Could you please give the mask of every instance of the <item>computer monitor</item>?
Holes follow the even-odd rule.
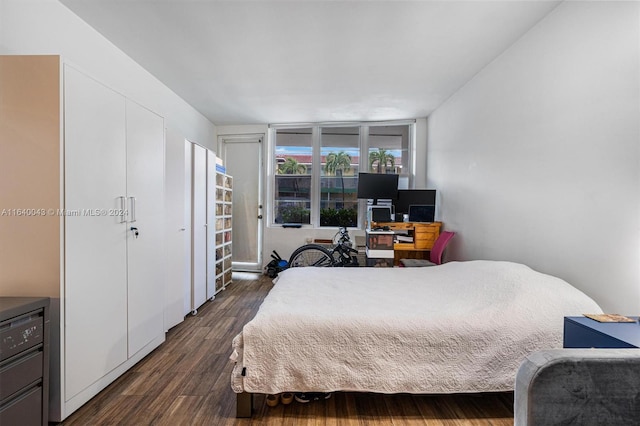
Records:
[[[395,208],[396,218],[402,218],[402,214],[409,214],[409,205],[436,205],[436,189],[404,189],[398,191],[398,196],[394,203]]]
[[[371,222],[390,222],[392,217],[392,210],[391,206],[370,206],[369,208],[371,211]]]
[[[375,205],[378,199],[390,199],[394,200],[397,198],[398,190],[398,181],[399,175],[395,174],[361,173],[358,176],[357,198],[362,199],[373,199]]]
[[[409,222],[434,222],[435,216],[435,205],[409,205],[409,216],[408,218]]]

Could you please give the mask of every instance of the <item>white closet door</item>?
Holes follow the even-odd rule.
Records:
[[[216,227],[216,172],[215,168],[216,160],[216,156],[214,152],[207,150],[207,193],[206,197],[207,231],[206,238],[207,268],[207,298],[210,299],[215,296],[216,288],[215,284],[216,278],[216,272],[215,268],[216,260],[216,245],[215,241]]]
[[[183,315],[185,316],[190,313],[193,309],[192,272],[192,206],[193,170],[193,154],[194,144],[186,140],[184,145],[185,159],[185,207],[184,211],[185,233],[184,260],[186,265],[184,281],[185,285],[183,290],[184,306]]]
[[[206,178],[206,149],[198,145],[194,145],[193,168],[193,207],[192,216],[193,236],[192,240],[193,246],[192,254],[193,258],[192,281],[193,305],[194,310],[201,306],[207,300],[206,282],[207,278],[206,273],[206,187],[207,183]]]
[[[115,210],[120,208],[120,198],[126,196],[125,165],[125,98],[70,67],[65,65],[64,72],[65,192],[65,279],[63,304],[64,308],[65,400],[69,400],[127,359],[127,291],[125,226]]]
[[[164,211],[164,123],[163,118],[135,103],[127,100],[126,107],[127,170],[127,195],[128,221],[127,225],[128,279],[128,355],[132,356],[150,342],[164,333],[163,320],[165,284]]]
[[[187,264],[185,260],[185,242],[186,238],[185,209],[185,138],[176,132],[168,128],[165,138],[166,153],[165,158],[165,201],[166,223],[167,280],[167,301],[164,316],[164,326],[165,331],[184,320],[184,289],[186,284]]]

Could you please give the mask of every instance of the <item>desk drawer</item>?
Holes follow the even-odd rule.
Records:
[[[43,374],[43,356],[42,347],[35,349],[28,353],[20,356],[15,359],[0,365],[0,401],[1,401],[13,394],[42,378]]]
[[[392,230],[398,231],[407,230],[413,230],[414,226],[414,224],[413,223],[403,222],[394,222],[390,223],[385,223],[384,225],[388,226]]]
[[[414,233],[414,241],[416,249],[430,249],[432,248],[439,233],[438,228],[433,226],[416,226]]]

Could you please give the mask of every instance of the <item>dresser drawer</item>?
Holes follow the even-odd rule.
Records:
[[[0,325],[0,362],[12,356],[42,343],[43,342],[44,322],[43,317],[41,312],[19,316],[5,322]]]
[[[6,405],[0,406],[0,425],[5,426],[28,426],[43,425],[43,420],[42,403],[43,393],[41,385],[30,389],[23,394],[7,403]]]
[[[0,365],[0,402],[6,398],[31,384],[41,379],[43,374],[43,358],[42,345],[25,354],[21,354],[17,359],[12,359]]]

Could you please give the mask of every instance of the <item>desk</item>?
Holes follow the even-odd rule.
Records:
[[[399,265],[399,259],[406,258],[428,259],[430,251],[439,235],[442,224],[441,222],[424,223],[412,222],[381,222],[379,223],[373,223],[372,226],[379,227],[383,227],[387,226],[390,230],[397,231],[407,231],[413,234],[414,240],[412,243],[394,243],[394,265]]]
[[[640,326],[637,322],[629,323],[602,323],[586,317],[564,317],[564,337],[563,348],[640,348]],[[637,317],[631,317],[630,318],[637,319]]]

